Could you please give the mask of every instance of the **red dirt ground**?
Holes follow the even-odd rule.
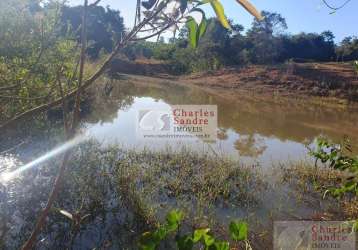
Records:
[[[230,68],[226,68],[213,72],[200,73],[188,76],[182,77],[182,81],[211,88],[247,90],[254,91],[258,93],[272,93],[291,94],[321,96],[334,97],[358,101],[358,74],[351,65],[347,63],[343,64],[339,63],[290,63],[290,64],[271,66],[253,65],[240,68],[236,67]]]
[[[170,74],[170,66],[163,61],[145,60],[129,61],[120,59],[116,59],[112,64],[110,72],[115,74],[120,73],[136,75],[141,75],[165,78],[216,90],[240,90],[253,92],[259,94],[277,94],[285,96],[314,96],[331,97],[358,102],[358,74],[351,63],[291,63],[267,66],[263,65],[254,65],[239,67],[227,67],[219,70],[199,73],[183,76],[174,76]]]

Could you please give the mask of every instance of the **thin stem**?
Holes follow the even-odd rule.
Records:
[[[73,120],[71,129],[69,132],[67,117],[65,114],[67,111],[66,101],[63,94],[61,83],[59,85],[60,91],[62,96],[61,98],[63,107],[64,117],[64,127],[66,139],[70,139],[74,134],[76,128],[79,121],[79,118],[81,87],[83,79],[84,69],[84,65],[86,49],[86,41],[87,37],[86,34],[87,14],[88,0],[84,0],[84,7],[82,19],[81,51],[80,72],[79,78],[78,89],[76,97],[75,109],[73,115]],[[41,231],[45,223],[47,217],[59,192],[63,179],[67,165],[71,156],[71,150],[65,152],[60,168],[51,192],[48,199],[45,209],[41,213],[28,241],[23,245],[22,250],[31,250],[34,246],[38,235]]]
[[[337,7],[335,7],[331,5],[326,1],[328,0],[322,0],[325,5],[329,8],[335,11],[336,11],[343,8],[344,7],[352,0],[346,0],[341,6]]]
[[[78,89],[76,97],[75,106],[71,131],[71,133],[74,133],[76,128],[79,121],[80,106],[81,92],[81,87],[83,82],[84,70],[84,66],[86,57],[87,41],[87,14],[88,0],[84,0],[84,6],[82,20],[81,44],[80,68],[79,73]]]

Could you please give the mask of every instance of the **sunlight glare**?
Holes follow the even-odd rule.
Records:
[[[9,181],[13,178],[13,174],[11,173],[4,173],[0,175],[0,183],[5,183]]]
[[[5,183],[11,180],[17,176],[24,171],[31,168],[52,158],[66,151],[83,142],[87,137],[83,135],[80,135],[67,142],[56,148],[50,151],[31,162],[28,163],[24,165],[12,172],[7,172],[0,175],[0,183]]]

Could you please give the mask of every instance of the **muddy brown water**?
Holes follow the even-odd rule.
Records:
[[[320,136],[326,137],[336,142],[340,142],[345,136],[349,137],[354,148],[358,141],[358,108],[354,107],[335,109],[306,104],[305,102],[288,101],[277,104],[268,97],[267,101],[257,100],[248,96],[242,96],[238,95],[236,100],[228,99],[214,93],[206,91],[197,87],[190,87],[159,79],[155,80],[149,78],[139,78],[140,85],[130,80],[120,82],[115,80],[107,82],[107,86],[111,86],[112,91],[108,96],[103,94],[97,99],[93,111],[87,120],[85,126],[88,133],[100,141],[108,143],[118,143],[126,147],[140,149],[146,148],[154,150],[161,150],[169,147],[175,150],[184,146],[194,150],[209,152],[240,160],[246,163],[267,166],[281,162],[309,159],[307,146],[311,146],[314,139]],[[138,112],[142,110],[167,108],[177,104],[186,105],[217,105],[218,111],[218,137],[216,142],[208,143],[198,139],[194,141],[165,139],[142,139],[137,135],[138,123]]]

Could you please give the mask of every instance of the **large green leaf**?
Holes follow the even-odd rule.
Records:
[[[166,230],[170,232],[173,231],[174,231],[178,228],[180,223],[183,218],[183,213],[177,210],[172,210],[167,214],[166,221],[167,221]]]
[[[202,16],[201,21],[199,25],[198,26],[196,22],[191,16],[190,19],[187,21],[194,22],[190,24],[194,27],[191,30],[189,26],[188,25],[189,33],[189,40],[193,39],[193,42],[192,40],[191,44],[194,49],[197,45],[201,37],[205,34],[207,27],[207,22],[206,18],[205,13],[202,9],[198,8],[195,8],[190,11],[192,12],[199,12],[201,15]],[[192,34],[191,32],[192,30]],[[196,31],[196,35],[195,33]]]
[[[205,17],[206,16],[203,16],[200,24],[199,27],[198,33],[199,39],[205,34],[207,27],[207,21]]]
[[[210,3],[214,10],[218,19],[224,28],[231,29],[230,25],[225,15],[223,6],[219,0],[211,0]]]
[[[204,237],[203,235],[204,243],[206,246],[210,246],[214,244],[215,240],[216,239],[212,236],[208,234],[205,234]]]
[[[162,241],[167,236],[168,232],[165,227],[162,226],[158,228],[154,233],[154,238],[157,244],[159,244],[161,240]]]
[[[234,221],[230,223],[229,228],[231,238],[237,241],[242,241],[247,239],[248,233],[248,226],[246,222]]]
[[[189,17],[186,23],[186,25],[189,31],[189,41],[190,45],[194,48],[196,48],[198,43],[198,26],[194,18],[190,17]]]
[[[196,229],[194,232],[193,240],[195,243],[201,240],[210,230],[209,228],[206,228],[202,229]]]

